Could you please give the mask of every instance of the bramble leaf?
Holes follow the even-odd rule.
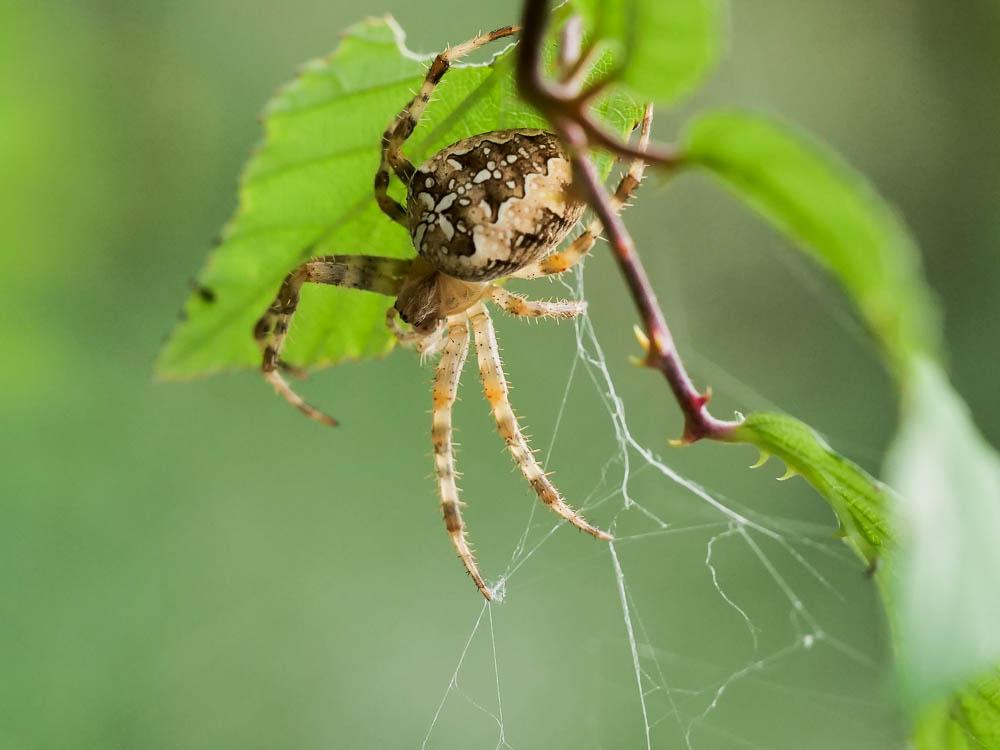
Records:
[[[761,452],[761,463],[771,456],[779,458],[790,473],[799,474],[813,485],[833,507],[841,524],[843,533],[873,569],[889,536],[886,502],[886,488],[857,465],[836,453],[817,432],[804,423],[790,416],[772,413],[754,413],[723,439],[728,441],[755,445]]]
[[[211,254],[184,309],[184,315],[158,359],[157,374],[164,379],[180,379],[209,374],[223,369],[257,366],[260,356],[251,337],[252,325],[273,298],[283,277],[303,260],[316,255],[343,253],[407,257],[414,254],[407,232],[378,211],[372,188],[383,130],[421,84],[430,56],[418,56],[404,48],[402,32],[391,18],[367,20],[347,29],[335,53],[308,64],[293,82],[280,91],[265,111],[265,140],[247,166],[241,180],[237,213],[224,230],[221,245]],[[444,146],[473,134],[511,127],[544,127],[544,121],[516,97],[509,50],[487,65],[456,65],[444,78],[431,104],[405,148],[417,164]],[[307,285],[286,346],[287,359],[296,365],[312,367],[387,353],[393,343],[383,321],[390,299],[373,293]],[[638,106],[619,92],[600,102],[594,111],[613,130],[626,134],[642,114]],[[394,184],[395,195],[402,197],[403,185]]]

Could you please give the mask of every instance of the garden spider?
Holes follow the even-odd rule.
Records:
[[[337,255],[314,258],[302,264],[285,278],[276,298],[254,327],[254,335],[263,353],[262,371],[277,392],[310,418],[333,426],[337,422],[299,398],[282,376],[281,350],[304,283],[328,284],[375,292],[396,298],[385,319],[399,341],[426,356],[441,353],[433,386],[432,438],[443,517],[454,548],[480,592],[488,601],[494,595],[480,574],[465,535],[453,456],[451,412],[468,349],[471,324],[483,387],[499,431],[524,476],[541,501],[574,526],[604,541],[613,537],[589,523],[563,499],[534,456],[512,410],[487,301],[518,317],[568,319],[585,311],[584,301],[530,301],[493,283],[504,278],[531,278],[560,274],[584,258],[603,228],[597,220],[561,252],[553,251],[582,217],[585,205],[570,189],[573,168],[559,141],[549,132],[531,129],[500,130],[473,136],[446,147],[417,169],[400,150],[413,131],[440,80],[454,61],[490,42],[517,33],[516,27],[504,27],[437,54],[417,95],[402,110],[382,135],[381,163],[374,177],[375,198],[384,214],[407,229],[419,256],[412,260],[360,255]],[[639,183],[644,165],[637,159],[624,176],[613,199],[618,211]],[[406,208],[388,195],[390,169],[409,187]],[[648,138],[648,117],[642,135]]]

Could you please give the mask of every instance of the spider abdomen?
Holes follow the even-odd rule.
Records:
[[[436,269],[452,277],[469,281],[486,281],[504,276],[552,252],[581,217],[585,205],[568,191],[572,177],[570,162],[556,136],[543,130],[517,129],[490,132],[466,138],[440,151],[415,172],[409,188],[407,209],[411,235],[416,251]]]

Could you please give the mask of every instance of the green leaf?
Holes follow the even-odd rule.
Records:
[[[939,348],[939,328],[935,305],[923,279],[919,253],[902,221],[862,177],[825,146],[789,127],[748,113],[723,112],[701,116],[688,128],[683,147],[687,166],[708,170],[800,245],[839,279],[881,342],[895,371],[902,377],[912,356],[923,353],[934,357]]]
[[[721,0],[582,0],[577,0],[576,6],[588,21],[595,36],[610,44],[618,62],[618,79],[641,97],[663,104],[671,102],[695,89],[715,64],[720,54],[722,22],[725,14]]]
[[[830,504],[837,515],[843,534],[873,569],[889,537],[885,487],[854,463],[837,454],[815,430],[793,417],[772,413],[757,413],[749,416],[725,437],[725,441],[752,444],[761,451],[760,466],[771,455],[785,462],[787,478],[795,474],[802,475]]]
[[[976,680],[949,700],[934,706],[923,714],[914,735],[914,742],[917,750],[977,750],[1000,747],[1000,670],[994,670],[991,674]]]
[[[1000,460],[977,432],[967,409],[935,362],[921,361],[914,363],[904,391],[902,428],[887,460],[887,478],[900,494],[892,523],[900,542],[890,579],[899,643],[897,664],[905,701],[912,708],[941,698],[986,667],[1000,662]]]
[[[198,276],[199,290],[189,296],[183,316],[156,363],[158,375],[166,379],[190,378],[229,368],[257,366],[260,357],[250,333],[254,322],[272,300],[283,277],[307,257],[337,252],[405,257],[414,255],[407,231],[384,216],[375,204],[372,182],[378,164],[381,133],[422,82],[430,56],[418,56],[404,48],[402,32],[391,18],[367,20],[348,29],[334,54],[312,63],[266,107],[264,142],[249,162],[241,179],[237,213],[224,230],[222,241]],[[544,127],[544,121],[515,96],[511,54],[507,53],[488,65],[455,66],[443,79],[432,104],[405,147],[409,156],[418,163],[443,147],[470,135],[501,128]],[[288,361],[309,367],[386,353],[393,343],[383,321],[389,299],[372,293],[307,285],[285,349]],[[640,107],[619,92],[602,100],[595,113],[615,131],[626,134],[641,116]],[[401,198],[405,188],[396,183],[393,188]]]

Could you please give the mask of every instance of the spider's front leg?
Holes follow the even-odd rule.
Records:
[[[523,475],[535,491],[541,501],[571,524],[601,540],[609,540],[613,538],[610,534],[591,525],[576,511],[568,505],[542,469],[522,432],[509,402],[509,389],[502,367],[493,324],[486,307],[481,302],[469,310],[474,333],[481,377],[485,395],[490,405],[499,431]]]
[[[386,325],[392,332],[397,341],[404,347],[412,348],[420,355],[421,363],[440,352],[446,342],[447,321],[443,318],[437,326],[428,333],[423,332],[412,329],[407,330],[399,323],[399,311],[393,306],[386,310]]]
[[[402,145],[410,137],[427,106],[435,89],[451,65],[462,57],[491,42],[517,33],[519,29],[513,26],[506,26],[485,34],[481,34],[459,45],[452,47],[437,55],[431,64],[419,91],[399,113],[383,133],[381,161],[374,180],[374,188],[377,202],[381,210],[395,222],[408,227],[406,209],[388,194],[391,170],[408,186],[416,169],[402,151]]]
[[[340,255],[316,258],[302,264],[285,278],[275,300],[254,326],[254,336],[262,352],[262,369],[264,376],[273,386],[277,392],[308,417],[325,424],[336,425],[337,421],[308,404],[293,390],[279,372],[283,365],[280,355],[291,321],[299,302],[301,286],[305,283],[318,283],[370,291],[392,296],[397,295],[412,261],[374,256]]]
[[[468,352],[469,342],[468,324],[463,316],[459,321],[449,325],[442,356],[437,366],[433,389],[432,440],[444,521],[453,545],[474,583],[485,598],[490,601],[494,596],[479,572],[471,549],[465,535],[465,529],[461,514],[461,503],[456,482],[452,436],[452,409],[456,398],[461,372]]]

